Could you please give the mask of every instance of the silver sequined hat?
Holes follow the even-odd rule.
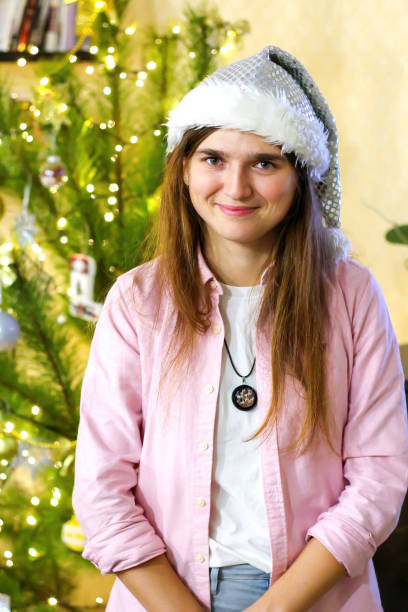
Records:
[[[342,258],[346,257],[350,244],[340,229],[340,214],[341,192],[338,159],[338,139],[335,121],[327,103],[316,84],[304,67],[295,57],[275,46],[267,46],[260,52],[216,70],[186,94],[179,104],[168,115],[167,155],[172,152],[188,129],[212,126],[255,133],[261,136],[268,142],[280,145],[283,153],[294,152],[299,162],[307,167],[320,203],[321,211],[327,228],[331,235],[335,255]]]

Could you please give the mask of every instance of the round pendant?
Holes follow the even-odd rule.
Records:
[[[255,390],[249,385],[244,384],[235,388],[232,393],[232,399],[234,406],[240,410],[246,411],[250,410],[256,406],[257,402],[257,394]]]

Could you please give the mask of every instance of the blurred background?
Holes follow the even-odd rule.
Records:
[[[383,290],[400,347],[406,378],[408,374],[408,245],[407,164],[408,15],[406,2],[379,0],[269,0],[205,2],[118,0],[0,0],[0,280],[2,288],[0,307],[0,610],[2,593],[6,610],[104,610],[113,576],[103,576],[80,556],[84,541],[70,504],[80,388],[94,325],[106,292],[118,275],[137,264],[141,256],[138,248],[154,217],[160,195],[165,146],[163,121],[188,89],[219,66],[257,52],[270,43],[281,47],[299,58],[316,81],[333,112],[339,132],[342,191],[342,228],[353,246],[352,256],[371,270]],[[404,506],[398,528],[374,556],[385,611],[408,609],[408,516]]]

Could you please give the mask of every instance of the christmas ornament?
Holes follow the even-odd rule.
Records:
[[[14,230],[17,236],[17,240],[21,248],[24,249],[27,244],[34,244],[34,237],[38,230],[35,226],[35,216],[28,213],[28,207],[31,189],[32,179],[30,177],[25,186],[22,207],[22,211],[20,215],[15,215],[15,221]]]
[[[86,320],[96,320],[103,305],[93,301],[93,294],[94,282],[96,271],[96,263],[94,258],[83,254],[75,254],[70,256],[70,304],[69,311],[71,315],[82,318]]]
[[[40,168],[40,172],[39,176],[41,184],[45,187],[49,189],[51,193],[56,193],[59,188],[68,180],[66,169],[61,159],[58,155],[53,154],[48,156],[46,160]]]
[[[70,520],[63,524],[61,535],[61,539],[66,546],[71,550],[77,552],[81,552],[84,550],[86,539],[75,515],[74,514]]]
[[[20,333],[20,327],[16,319],[11,315],[5,312],[0,310],[0,351],[5,351],[10,350],[14,348],[18,340]]]
[[[18,451],[18,441],[13,437],[0,437],[0,459],[5,459],[9,462],[17,455]]]

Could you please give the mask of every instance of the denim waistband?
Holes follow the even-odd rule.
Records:
[[[210,577],[211,594],[216,594],[219,580],[268,580],[268,588],[270,584],[271,574],[263,571],[248,564],[237,564],[239,565],[234,565],[222,567],[213,567],[209,569]]]

